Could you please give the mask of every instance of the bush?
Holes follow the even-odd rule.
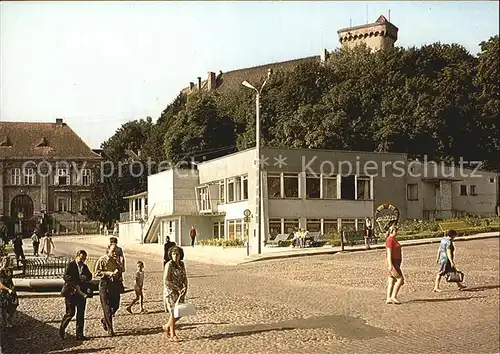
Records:
[[[496,226],[485,226],[466,228],[468,229],[457,230],[458,236],[465,236],[489,232],[500,232],[500,228],[497,224]],[[444,236],[444,232],[440,231],[428,231],[423,233],[413,234],[409,235],[409,234],[398,236],[398,240],[409,240],[431,238],[440,238]]]
[[[436,220],[431,221],[413,220],[409,220],[399,225],[399,231],[401,235],[415,235],[424,233],[429,232],[436,232],[441,231],[439,224],[441,222],[451,222],[460,221],[464,222],[472,227],[478,227],[499,226],[500,219],[497,217],[487,217],[469,216],[467,217],[443,220],[440,221]]]
[[[229,240],[227,239],[211,238],[213,239],[206,239],[200,240],[199,239],[198,244],[204,246],[226,247],[243,247],[244,245],[244,241],[240,239]]]

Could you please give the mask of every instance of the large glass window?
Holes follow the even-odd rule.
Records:
[[[21,183],[21,169],[19,168],[15,168],[11,170],[11,184],[14,185],[20,185]]]
[[[222,204],[224,204],[225,200],[225,190],[224,181],[219,181],[219,202]]]
[[[341,222],[342,230],[345,231],[355,231],[356,229],[356,223],[355,219],[342,219]]]
[[[285,219],[284,222],[284,233],[289,234],[293,232],[299,228],[299,220],[297,219]]]
[[[335,177],[323,177],[323,187],[322,191],[323,193],[322,195],[323,199],[337,199],[337,178]]]
[[[323,233],[326,234],[333,234],[338,232],[338,220],[336,219],[325,219],[324,222],[324,226],[323,224],[324,229]]]
[[[228,235],[230,240],[239,239],[243,239],[242,224],[243,219],[236,219],[232,220],[228,220],[228,225],[229,231]]]
[[[34,185],[35,183],[35,169],[33,168],[25,168],[24,171],[24,184],[27,185]]]
[[[277,235],[282,233],[281,226],[281,219],[269,219],[269,230],[270,238],[272,239]]]
[[[279,174],[271,174],[267,176],[268,194],[268,198],[281,198],[281,178]]]
[[[284,174],[284,197],[287,198],[298,198],[299,196],[299,181],[298,174]]]
[[[312,175],[306,175],[306,197],[309,199],[319,199],[320,197],[320,192],[321,182],[320,184],[321,179],[319,177]]]
[[[248,176],[243,176],[242,179],[242,195],[241,200],[248,200]]]
[[[320,232],[321,230],[321,220],[319,219],[307,219],[306,224],[306,230],[310,232]]]
[[[357,199],[360,200],[369,200],[371,199],[371,195],[370,190],[371,192],[370,184],[371,186],[371,181],[370,177],[363,177],[359,176],[361,177],[357,177]]]
[[[227,186],[228,190],[227,197],[227,202],[234,202],[235,200],[235,191],[236,193],[235,186],[235,180],[233,179],[228,179]]]

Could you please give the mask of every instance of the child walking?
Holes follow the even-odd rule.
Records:
[[[135,276],[135,283],[134,288],[136,297],[135,298],[132,302],[126,309],[129,313],[132,313],[132,306],[134,306],[140,299],[140,311],[141,313],[145,313],[147,312],[144,308],[143,304],[144,300],[143,292],[144,276],[144,264],[142,261],[138,261],[137,264],[137,268]]]

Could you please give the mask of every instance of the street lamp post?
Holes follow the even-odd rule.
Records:
[[[246,80],[242,82],[242,85],[255,91],[256,93],[256,175],[257,179],[256,194],[256,209],[257,233],[257,243],[258,241],[257,253],[260,254],[262,253],[261,247],[262,243],[262,213],[262,182],[261,167],[262,169],[261,160],[261,150],[260,137],[261,133],[260,116],[260,97],[262,90],[266,83],[270,75],[269,70],[267,77],[259,90],[252,85]]]

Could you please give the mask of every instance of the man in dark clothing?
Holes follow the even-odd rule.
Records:
[[[170,257],[169,250],[172,248],[170,247],[176,246],[176,244],[175,242],[171,242],[169,236],[167,236],[166,239],[164,246],[163,267],[164,266],[165,266],[167,262],[171,260]]]
[[[22,237],[22,233],[18,233],[12,242],[16,259],[17,265],[18,268],[20,265],[20,259],[25,260],[25,254],[24,256]]]
[[[87,252],[83,250],[77,251],[75,259],[68,264],[63,278],[65,282],[62,289],[61,294],[65,299],[66,312],[62,319],[59,334],[63,340],[65,337],[65,331],[68,325],[74,316],[76,311],[76,336],[77,340],[88,340],[89,338],[84,336],[84,324],[86,301],[88,289],[88,283],[92,278],[92,274],[85,263],[87,256]]]
[[[194,247],[195,241],[195,239],[197,235],[196,229],[195,229],[194,225],[193,225],[190,230],[191,246]]]
[[[122,265],[116,253],[116,243],[109,246],[107,255],[100,257],[96,264],[95,273],[96,277],[100,278],[99,289],[99,293],[104,316],[101,321],[103,328],[109,335],[114,336],[115,334],[113,327],[113,317],[120,305],[120,296],[123,291]]]

